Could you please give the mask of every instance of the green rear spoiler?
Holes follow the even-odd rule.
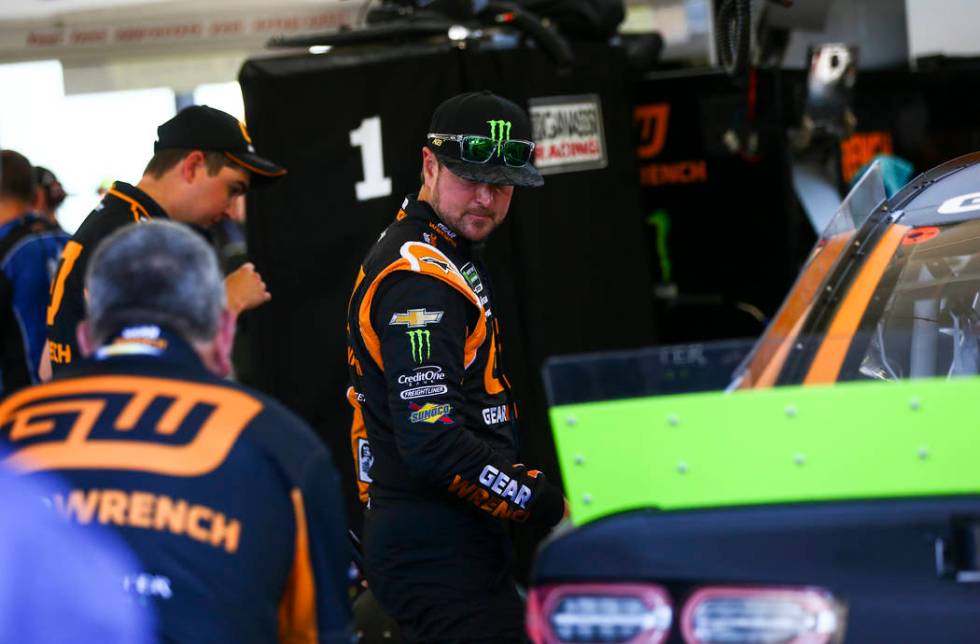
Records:
[[[554,406],[550,411],[555,443],[575,525],[615,513],[642,508],[673,510],[822,501],[972,494],[980,492],[980,377],[892,382],[853,382],[827,386],[687,394]]]

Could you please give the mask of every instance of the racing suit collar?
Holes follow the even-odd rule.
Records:
[[[106,339],[92,357],[97,361],[109,360],[129,356],[149,357],[177,363],[190,367],[204,368],[202,361],[191,345],[178,333],[162,325],[151,323],[145,324],[129,324],[122,327]]]
[[[429,203],[418,200],[416,192],[407,196],[402,204],[401,209],[408,217],[424,220],[430,226],[427,226],[451,247],[465,255],[469,255],[474,244],[445,225],[432,208]]]
[[[107,194],[119,199],[120,197],[112,193],[119,193],[129,200],[133,200],[146,211],[146,214],[153,219],[169,219],[169,217],[163,208],[152,198],[146,193],[137,187],[122,181],[115,181]]]

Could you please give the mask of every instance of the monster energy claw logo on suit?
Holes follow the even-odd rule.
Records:
[[[497,142],[497,155],[500,156],[502,149],[502,143],[510,138],[511,122],[502,120],[490,120],[486,122],[490,125],[490,138]]]
[[[411,330],[406,332],[410,340],[412,356],[414,361],[419,364],[428,359],[431,355],[430,331],[421,329],[417,330]]]

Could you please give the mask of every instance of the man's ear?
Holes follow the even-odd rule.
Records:
[[[194,150],[182,159],[179,165],[180,175],[183,180],[189,183],[192,182],[198,170],[205,167],[205,160],[204,153],[199,150]]]
[[[426,187],[431,187],[438,172],[439,164],[435,154],[428,147],[422,146],[422,158],[423,182]]]
[[[76,327],[76,338],[83,357],[89,357],[96,351],[98,347],[91,334],[91,329],[88,320],[81,320]]]

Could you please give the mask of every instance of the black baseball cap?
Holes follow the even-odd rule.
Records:
[[[458,135],[475,135],[493,138],[500,137],[497,123],[508,123],[509,135],[505,138],[532,141],[532,131],[529,119],[524,110],[512,101],[484,90],[460,94],[448,99],[439,105],[434,112],[430,123],[429,134]],[[484,183],[536,187],[544,184],[543,177],[530,161],[521,167],[508,166],[501,155],[494,155],[485,163],[466,162],[460,157],[460,143],[443,138],[428,136],[426,144],[453,173],[468,180]]]
[[[245,124],[223,111],[204,105],[196,105],[185,108],[172,118],[157,128],[157,140],[154,145],[154,152],[166,149],[191,149],[222,152],[233,162],[256,175],[263,177],[278,177],[287,173],[286,169],[256,154]]]

